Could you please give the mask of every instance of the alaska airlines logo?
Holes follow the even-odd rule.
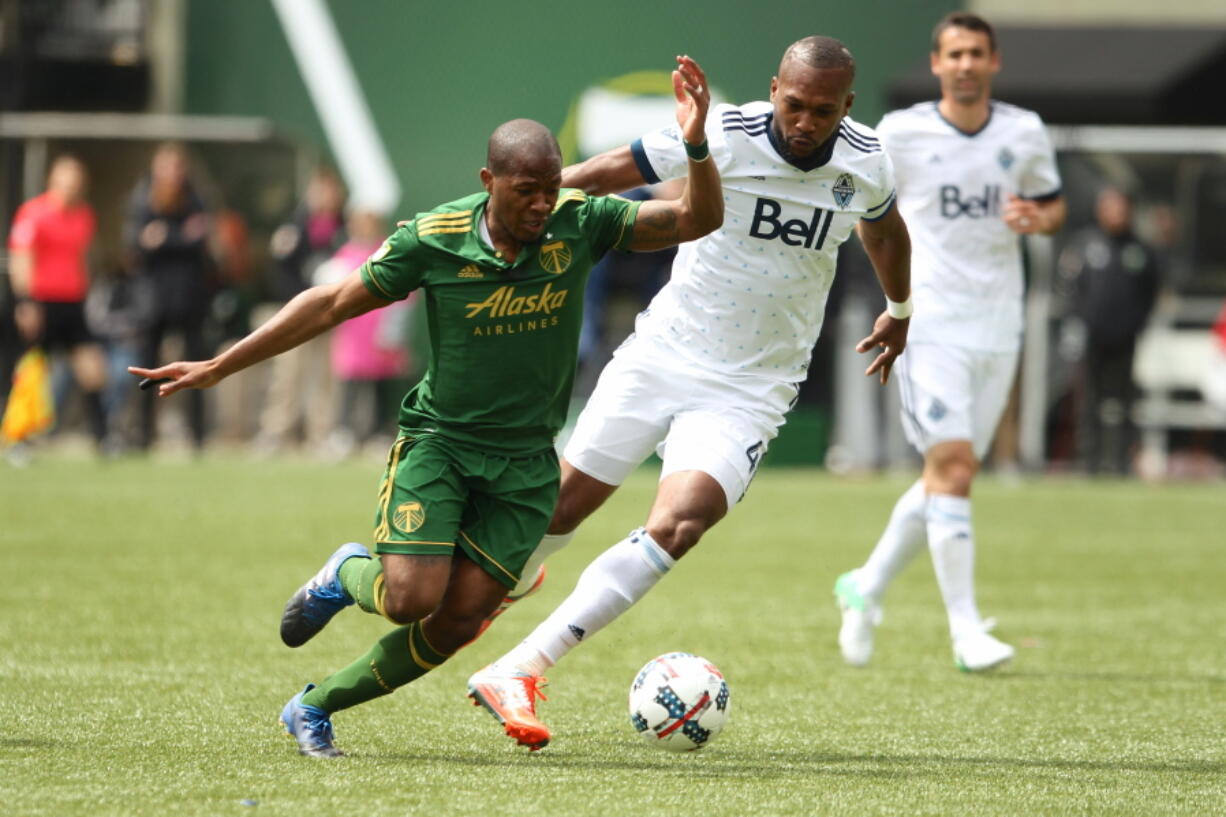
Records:
[[[541,266],[548,271],[554,274],[560,274],[568,268],[572,259],[572,253],[565,243],[561,241],[555,241],[541,246],[539,255]]]
[[[468,310],[465,318],[472,319],[487,313],[484,317],[495,318],[517,315],[540,314],[549,314],[562,308],[569,290],[553,290],[548,282],[538,295],[517,296],[515,286],[501,286],[492,293],[482,302],[465,304]]]
[[[413,501],[400,504],[396,509],[393,518],[393,522],[397,528],[406,533],[411,533],[416,530],[424,523],[426,515],[423,507],[420,502]]]
[[[460,269],[457,274],[457,278],[464,278],[479,279],[484,277],[484,274],[476,264],[468,264]]]
[[[754,215],[749,233],[751,237],[767,240],[777,239],[790,246],[809,248],[817,250],[822,249],[833,215],[832,211],[815,208],[809,222],[797,219],[780,222],[779,216],[782,211],[782,204],[770,199],[758,198],[755,207]]]
[[[968,195],[964,197],[959,187],[955,185],[941,185],[940,192],[941,215],[948,219],[955,219],[964,216],[971,219],[978,219],[990,217],[999,217],[1001,213],[1001,190],[999,185],[985,185],[982,195]]]

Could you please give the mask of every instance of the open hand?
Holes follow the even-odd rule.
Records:
[[[134,376],[148,379],[152,384],[157,385],[157,393],[159,397],[165,397],[183,389],[192,388],[201,389],[211,387],[223,378],[216,373],[211,361],[184,362],[182,361],[151,369],[132,366],[127,371]]]
[[[881,351],[866,370],[865,375],[870,376],[880,371],[880,384],[886,384],[893,364],[905,348],[910,319],[895,319],[886,312],[882,312],[876,320],[872,334],[860,341],[856,348],[857,352],[864,353],[880,347]]]
[[[706,140],[705,123],[710,105],[710,91],[703,70],[692,58],[683,55],[677,57],[678,68],[672,72],[673,89],[677,102],[676,115],[683,139],[691,145],[696,146]]]

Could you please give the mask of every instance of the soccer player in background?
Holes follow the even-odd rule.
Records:
[[[547,744],[551,733],[536,717],[534,701],[543,672],[638,601],[743,497],[761,459],[796,398],[820,330],[839,247],[857,226],[889,303],[859,350],[881,349],[867,370],[884,381],[906,342],[910,306],[909,245],[906,228],[896,209],[893,170],[873,131],[847,117],[853,100],[854,60],[842,42],[815,35],[790,45],[770,86],[770,100],[715,108],[709,126],[712,159],[720,168],[727,214],[722,229],[679,249],[670,280],[636,321],[636,330],[604,370],[564,452],[561,492],[548,535],[533,559],[555,552],[654,449],[663,457],[657,496],[644,524],[587,566],[571,595],[517,647],[469,679],[469,694],[503,723],[507,735],[534,749]],[[687,151],[670,127],[566,169],[563,182],[596,193],[623,190],[683,174]]]
[[[897,365],[904,432],[924,458],[922,477],[898,500],[878,544],[862,567],[840,576],[834,589],[843,617],[838,642],[846,662],[860,667],[869,661],[882,598],[890,582],[927,544],[948,616],[955,661],[965,671],[987,670],[1011,659],[1014,649],[990,635],[976,604],[973,582],[974,539],[970,497],[972,482],[1006,404],[1017,366],[1023,326],[1023,285],[1019,235],[1056,233],[1064,223],[1065,209],[1052,145],[1037,114],[989,99],[992,79],[1001,66],[992,27],[979,16],[958,12],[941,19],[934,31],[930,70],[940,81],[941,99],[887,114],[876,128],[897,172],[899,207],[913,237],[916,315],[907,354]]]
[[[378,499],[375,534],[376,560],[361,544],[343,544],[285,606],[281,637],[290,646],[298,646],[319,632],[338,611],[354,603],[399,625],[355,662],[291,698],[280,717],[304,756],[336,757],[330,714],[392,692],[436,667],[471,639],[525,574],[524,565],[546,531],[558,492],[559,466],[553,442],[565,419],[575,372],[585,281],[591,266],[610,248],[654,250],[705,235],[722,223],[723,206],[716,163],[708,159],[705,122],[711,96],[700,67],[688,57],[679,57],[673,80],[677,103],[677,146],[689,152],[687,186],[679,200],[638,202],[561,189],[561,154],[554,136],[540,123],[517,119],[498,127],[490,138],[487,165],[479,174],[486,191],[434,208],[400,227],[354,274],[299,294],[255,332],[213,360],[129,371],[163,382],[159,394],[211,386],[230,374],[309,340],[344,321],[424,289],[433,355],[425,378],[406,396]]]

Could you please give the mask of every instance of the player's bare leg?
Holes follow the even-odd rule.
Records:
[[[507,593],[499,605],[487,618],[473,639],[480,637],[493,622],[515,603],[539,590],[546,577],[545,561],[548,557],[565,547],[573,538],[575,529],[607,500],[617,487],[600,481],[580,471],[563,458],[560,460],[561,476],[559,495],[547,534],[525,564],[519,584]]]
[[[612,622],[646,594],[699,539],[713,525],[726,514],[728,502],[723,488],[710,476],[698,470],[671,473],[661,483],[645,528],[638,529],[595,559],[581,575],[572,594],[517,647],[469,679],[470,695],[502,720],[509,735],[535,750],[549,741],[549,731],[535,716],[535,704],[544,671],[577,645]]]
[[[548,530],[549,535],[560,535],[573,533],[583,521],[600,507],[616,490],[618,486],[604,483],[576,468],[563,457],[560,461],[561,473],[559,496]]]
[[[440,665],[475,634],[482,621],[498,605],[507,588],[465,556],[384,555],[380,576],[384,588],[377,606],[391,620],[406,624],[385,635],[364,655],[345,668],[327,677],[319,686],[309,685],[287,703],[280,717],[287,730],[298,742],[300,754],[319,757],[338,757],[341,753],[333,744],[331,714],[390,693]],[[408,619],[423,612],[419,619]]]

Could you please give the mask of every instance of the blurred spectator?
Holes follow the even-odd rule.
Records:
[[[185,358],[195,360],[208,358],[212,352],[205,340],[205,324],[208,317],[212,290],[212,263],[208,250],[209,217],[189,178],[189,158],[184,146],[174,143],[160,145],[152,159],[150,175],[132,192],[123,236],[135,273],[145,278],[154,295],[154,309],[142,342],[141,361],[146,366],[160,365],[162,341],[170,334],[182,335]],[[188,392],[188,420],[193,444],[199,450],[203,445],[206,433],[203,392]],[[155,394],[151,390],[141,396],[140,448],[147,449],[156,437]]]
[[[328,437],[327,453],[334,458],[349,456],[379,431],[387,428],[395,417],[396,397],[404,391],[400,380],[407,372],[409,361],[407,333],[410,304],[415,301],[416,292],[407,299],[345,321],[334,330],[331,337],[331,369],[339,384],[340,407],[337,425]],[[354,275],[367,258],[379,247],[385,232],[383,219],[372,211],[357,209],[351,213],[347,222],[349,239],[328,262],[318,268],[314,284],[329,283],[347,275]]]
[[[257,449],[264,454],[276,453],[286,447],[297,427],[301,424],[303,440],[308,447],[318,448],[325,443],[335,419],[335,385],[329,361],[330,338],[325,333],[274,358],[264,409],[261,414]],[[278,307],[311,285],[317,268],[331,257],[345,241],[343,214],[345,191],[338,176],[328,168],[318,168],[313,172],[303,201],[290,220],[273,233],[270,250],[276,265],[271,281],[271,296]]]
[[[250,235],[246,220],[238,210],[222,207],[214,212],[211,248],[212,256],[216,262],[216,289],[211,301],[211,319],[209,328],[212,336],[210,345],[215,348],[225,342],[240,339],[251,332],[250,320],[252,307],[256,299],[254,291],[257,283],[251,256]]]
[[[80,159],[65,155],[54,160],[48,178],[47,191],[19,207],[9,236],[11,285],[15,301],[14,318],[22,342],[44,347],[49,354],[67,353],[72,376],[81,389],[91,433],[101,448],[107,429],[101,393],[106,381],[105,357],[86,323],[84,307],[90,284],[87,254],[95,233],[95,216],[85,197],[87,172]]]
[[[0,415],[4,410],[11,385],[16,363],[21,354],[23,344],[20,339],[14,320],[15,305],[8,270],[0,270]]]
[[[141,363],[146,336],[157,307],[152,281],[127,269],[120,269],[109,275],[100,277],[92,287],[86,302],[86,320],[91,331],[104,345],[106,354],[107,382],[103,400],[108,424],[107,448],[112,453],[119,453],[128,446],[134,390],[132,380],[126,368]]]
[[[1081,464],[1090,473],[1107,472],[1122,475],[1130,472],[1130,457],[1136,434],[1131,415],[1136,391],[1132,376],[1136,340],[1147,321],[1155,301],[1160,277],[1155,252],[1133,233],[1133,202],[1127,194],[1111,186],[1099,192],[1095,204],[1095,223],[1074,239],[1061,262],[1065,272],[1072,279],[1075,315],[1081,326],[1084,341],[1082,391],[1078,436]]]
[[[1226,417],[1226,303],[1225,301],[1212,329],[1213,339],[1208,365],[1202,385],[1202,390],[1205,400],[1221,414]]]

